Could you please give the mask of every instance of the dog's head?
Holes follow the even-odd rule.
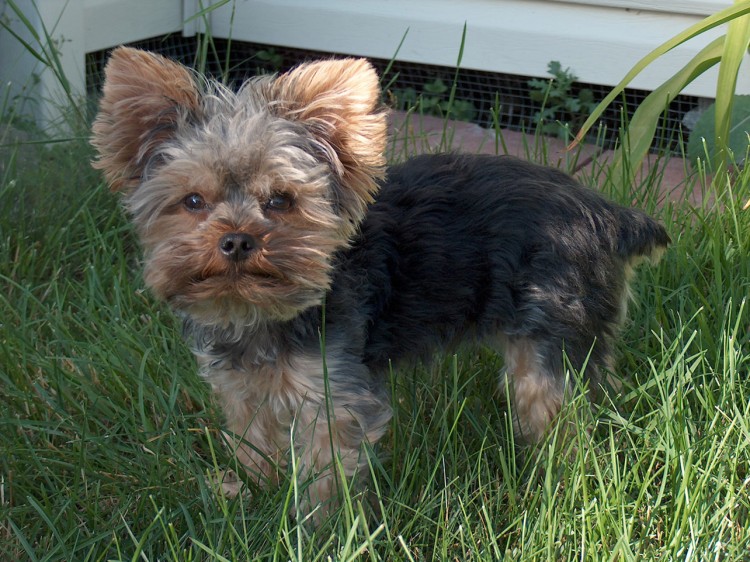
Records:
[[[319,302],[329,286],[333,254],[350,241],[377,189],[377,179],[383,174],[386,129],[385,114],[379,110],[379,83],[375,71],[366,60],[330,60],[302,65],[283,75],[250,80],[235,93],[161,56],[121,46],[113,52],[106,67],[102,101],[93,128],[93,144],[100,156],[93,166],[102,170],[112,189],[123,192],[145,251],[145,281],[156,295],[204,324],[250,323],[286,319]]]

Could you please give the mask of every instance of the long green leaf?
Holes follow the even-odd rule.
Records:
[[[624,90],[631,81],[645,68],[661,56],[690,39],[708,30],[731,21],[744,15],[750,14],[750,0],[745,0],[714,14],[695,24],[667,41],[643,57],[626,75],[594,110],[590,116],[582,126],[569,148],[571,148],[580,143],[590,129],[598,120],[606,109]]]
[[[721,60],[725,38],[723,36],[716,39],[703,49],[680,70],[650,94],[646,98],[639,106],[629,123],[622,145],[614,156],[612,178],[621,178],[626,154],[628,167],[627,174],[624,181],[631,183],[643,159],[649,150],[661,114],[669,103],[692,81]]]
[[[716,152],[713,163],[714,170],[718,170],[720,165],[726,162],[728,155],[728,146],[730,135],[733,102],[739,69],[750,43],[750,16],[743,16],[735,19],[729,23],[722,56],[717,83],[715,109],[715,124]]]

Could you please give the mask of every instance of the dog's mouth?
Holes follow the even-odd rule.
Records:
[[[275,295],[293,292],[292,283],[280,268],[274,267],[270,264],[245,262],[236,263],[216,261],[206,263],[198,267],[189,267],[192,263],[188,260],[175,261],[170,267],[158,267],[159,261],[155,260],[147,263],[145,274],[146,282],[157,295],[164,300],[181,308],[186,303],[223,301],[242,302],[261,306]]]
[[[208,296],[213,295],[218,297],[242,300],[257,300],[252,296],[257,295],[258,303],[262,302],[265,293],[276,290],[289,284],[284,275],[280,272],[263,269],[243,269],[234,267],[222,272],[198,273],[186,279],[184,285],[186,293],[201,294]]]
[[[254,323],[264,318],[268,320],[288,320],[306,308],[320,303],[324,293],[322,288],[301,287],[286,279],[282,280],[277,276],[265,271],[260,273],[244,273],[205,276],[195,276],[185,281],[184,287],[164,296],[167,303],[197,320],[212,324],[233,324]]]
[[[243,270],[239,268],[232,268],[225,272],[218,273],[214,272],[210,273],[200,273],[192,276],[187,283],[190,285],[198,285],[207,282],[220,280],[229,283],[243,283],[252,282],[257,280],[267,282],[273,281],[276,282],[283,282],[286,278],[279,272],[274,272],[266,270]]]
[[[195,264],[196,267],[190,268],[184,272],[187,284],[191,286],[209,283],[219,283],[223,285],[250,285],[254,283],[285,283],[288,276],[281,267],[262,252],[258,252],[245,259],[235,260],[222,257],[207,259],[203,264]]]

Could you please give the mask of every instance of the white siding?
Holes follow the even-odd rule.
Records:
[[[547,63],[555,59],[573,70],[581,81],[614,86],[637,60],[666,40],[713,12],[732,4],[725,0],[256,0],[236,0],[214,10],[205,18],[214,37],[381,58],[451,66],[456,65],[464,24],[467,30],[462,67],[511,74],[546,76]],[[86,53],[145,38],[181,31],[188,36],[204,28],[204,17],[192,17],[212,0],[15,0],[40,35],[45,26],[56,43],[62,65],[74,93],[82,96],[85,91],[84,62]],[[59,106],[66,103],[56,79],[8,33],[0,33],[0,82],[7,91],[0,91],[0,100],[7,95],[25,98],[44,127],[59,119]],[[723,30],[716,29],[671,52],[632,81],[632,87],[651,90],[660,84]],[[685,93],[713,98],[717,72],[712,72],[687,87]],[[29,43],[34,41],[9,8],[7,0],[0,0],[0,16],[16,22],[14,27]],[[745,62],[738,84],[738,92],[750,94],[750,76]],[[396,52],[403,37],[403,46]]]
[[[702,19],[701,15],[663,11],[674,2],[659,1],[660,11],[620,7],[629,4],[642,6],[656,3],[596,0],[573,2],[550,0],[361,0],[354,2],[335,0],[238,0],[232,21],[230,5],[218,9],[210,16],[214,36],[231,34],[233,39],[389,59],[393,57],[402,38],[407,34],[397,58],[401,60],[451,66],[456,64],[464,23],[467,29],[462,67],[513,74],[545,76],[548,62],[557,60],[574,71],[581,81],[606,85],[615,85],[637,61],[661,43]],[[652,90],[722,32],[719,27],[667,54],[634,80],[631,87]],[[716,76],[713,71],[687,87],[685,93],[713,98]],[[683,2],[674,3],[683,10],[693,12],[725,7],[727,2]],[[750,72],[744,72],[737,87],[740,92],[750,93]]]

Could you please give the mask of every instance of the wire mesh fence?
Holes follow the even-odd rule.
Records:
[[[538,126],[541,109],[547,107],[546,121],[560,121],[568,123],[567,133],[563,127],[558,128],[558,134],[574,134],[586,112],[548,111],[554,100],[547,100],[550,106],[533,98],[540,85],[532,86],[534,77],[503,74],[471,69],[459,69],[401,61],[391,61],[375,59],[371,61],[381,74],[384,88],[384,102],[397,109],[411,109],[473,122],[485,127],[532,131]],[[199,38],[170,35],[136,42],[132,46],[160,53],[189,66],[197,67],[214,77],[235,86],[258,74],[284,71],[304,61],[346,55],[217,39],[212,39],[208,46]],[[654,150],[677,152],[689,132],[685,127],[691,116],[706,106],[706,99],[683,95],[676,98],[665,111],[654,138]],[[629,89],[603,115],[594,140],[605,148],[615,147],[622,121],[630,117],[649,91]],[[97,96],[103,81],[103,69],[109,51],[98,51],[86,55],[87,91],[91,97]],[[567,94],[574,99],[587,90],[595,102],[605,98],[610,87],[574,82]]]

